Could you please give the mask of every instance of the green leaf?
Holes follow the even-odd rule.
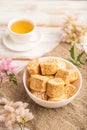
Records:
[[[17,86],[18,86],[17,80],[13,80],[12,82]]]
[[[68,59],[70,62],[77,66],[80,66],[80,64],[79,64],[74,61],[70,59]]]
[[[17,87],[18,85],[17,80],[15,74],[13,73],[14,74],[10,74],[9,77],[9,81],[13,82]]]
[[[86,64],[87,60],[87,58],[85,61]]]
[[[75,61],[75,45],[73,45],[70,50],[70,54],[73,60],[74,59]]]
[[[85,52],[83,51],[78,55],[77,60],[79,63],[84,65],[86,61],[84,62],[81,61],[81,59]]]

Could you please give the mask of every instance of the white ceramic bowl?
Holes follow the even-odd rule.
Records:
[[[74,84],[78,89],[75,94],[71,97],[65,100],[56,102],[52,102],[43,100],[39,98],[38,98],[31,93],[28,88],[26,84],[27,76],[27,71],[26,69],[23,76],[23,80],[24,86],[28,94],[33,101],[38,104],[44,107],[50,108],[54,108],[63,107],[65,105],[66,105],[72,101],[78,94],[81,88],[82,84],[82,77],[80,72],[77,68],[76,66],[75,66],[70,62],[62,58],[58,57],[43,57],[45,58],[40,58],[40,61],[44,61],[50,59],[60,59],[64,61],[68,66],[68,68],[74,68],[78,73],[79,77],[77,81],[76,80]]]

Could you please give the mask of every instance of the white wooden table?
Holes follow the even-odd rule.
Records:
[[[40,57],[45,53],[51,51],[54,47],[53,45],[50,50],[48,46],[48,48],[43,54],[43,48],[38,55],[37,51],[38,53],[38,49],[37,49],[35,54],[35,51],[29,52],[24,52],[20,53],[18,52],[14,52],[6,48],[2,43],[2,38],[4,35],[7,28],[8,23],[11,19],[19,17],[25,17],[33,19],[35,21],[38,28],[42,33],[43,35],[44,33],[45,40],[43,40],[43,43],[50,44],[50,43],[55,44],[55,47],[57,46],[58,42],[58,30],[61,25],[62,22],[67,14],[69,14],[80,15],[83,19],[87,19],[87,1],[70,1],[60,0],[62,1],[56,0],[31,0],[33,1],[27,0],[0,0],[0,59],[3,57],[11,57],[15,60],[18,60],[14,63],[16,64],[17,63],[22,66],[26,64],[28,59],[35,58],[35,55]],[[1,125],[0,126],[0,130],[5,130]],[[54,51],[53,54],[55,53]]]
[[[43,54],[48,52],[52,50],[55,46],[56,47],[60,40],[58,36],[58,30],[61,25],[62,22],[67,14],[69,15],[73,14],[75,15],[79,15],[84,19],[86,19],[87,11],[87,2],[85,1],[64,1],[54,0],[48,1],[50,0],[44,1],[40,1],[20,0],[0,0],[0,57],[6,57],[4,56],[10,57],[8,56],[12,57],[20,59],[20,58],[24,59],[29,58],[34,58],[42,56]],[[9,21],[14,18],[20,18],[18,17],[23,17],[30,18],[34,20],[37,26],[37,27],[40,31],[43,38],[41,41],[41,47],[33,49],[33,51],[29,51],[18,53],[20,52],[14,52],[5,47],[3,44],[2,38],[5,34],[7,27]],[[43,49],[44,48],[46,49]]]

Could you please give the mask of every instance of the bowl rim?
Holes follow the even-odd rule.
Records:
[[[77,67],[69,61],[68,60],[61,57],[53,56],[49,56],[45,57],[39,58],[40,61],[43,61],[47,59],[47,60],[50,59],[58,59],[63,60],[63,61],[68,63],[69,64],[74,68],[75,68],[75,69],[78,73],[80,80],[80,85],[78,89],[74,95],[67,99],[65,99],[61,101],[51,102],[53,101],[47,101],[39,98],[32,94],[28,88],[25,81],[27,69],[25,69],[23,76],[23,83],[26,90],[29,95],[29,96],[31,99],[30,95],[34,98],[35,98],[39,101],[44,102],[42,103],[54,104],[65,103],[65,102],[70,100],[71,99],[76,97],[81,89],[82,85],[82,77],[81,73]],[[33,100],[33,99],[32,98],[32,100]]]

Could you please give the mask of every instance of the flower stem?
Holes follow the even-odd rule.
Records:
[[[24,130],[24,125],[19,123],[20,122],[17,122],[21,130]]]
[[[22,125],[20,125],[21,130],[24,130],[24,126]]]

